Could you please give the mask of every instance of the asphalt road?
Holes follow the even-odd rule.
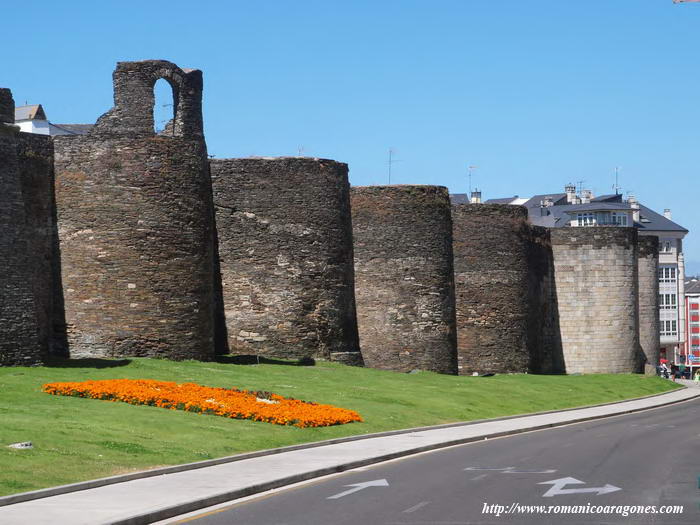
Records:
[[[455,447],[362,469],[211,512],[207,512],[180,522],[196,525],[375,525],[548,524],[700,524],[700,400],[635,414]],[[625,514],[624,506],[683,506],[682,514]],[[580,506],[586,512],[573,514],[553,514],[564,506]],[[615,512],[606,512],[605,506],[620,506]]]

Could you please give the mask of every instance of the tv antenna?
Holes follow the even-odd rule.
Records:
[[[578,194],[581,195],[583,190],[583,185],[585,182],[585,180],[579,180],[578,182],[577,180],[578,190]]]
[[[304,152],[305,152],[305,148],[303,145],[299,145],[297,148],[298,152],[298,156],[301,157],[302,157]]]
[[[615,168],[615,183],[613,187],[614,188],[616,196],[620,194],[619,190],[622,188],[619,185],[619,172],[621,168],[618,166],[616,167]]]
[[[469,167],[468,165],[468,186],[469,192],[467,196],[468,199],[471,199],[472,187],[472,181],[473,171],[478,168],[477,167],[477,166],[470,165]]]
[[[392,166],[394,162],[399,162],[399,160],[394,158],[396,151],[394,148],[389,148],[388,153],[389,153],[388,164],[388,183],[390,186],[391,182]]]

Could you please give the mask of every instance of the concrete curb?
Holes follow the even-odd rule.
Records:
[[[685,387],[661,393],[613,402],[564,409],[514,415],[490,419],[484,419],[431,426],[419,427],[352,436],[246,453],[208,460],[108,477],[0,497],[0,507],[18,503],[140,479],[209,467],[217,465],[299,450],[308,449],[341,443],[431,430],[474,425],[486,422],[503,421],[523,417],[569,412],[589,408],[600,407],[663,396],[689,387]],[[194,508],[194,510],[226,501],[317,477],[421,452],[482,440],[486,438],[499,437],[548,428],[561,424],[525,428],[503,434],[491,434],[428,447],[412,449],[391,457],[370,460],[360,465],[354,465],[328,471],[324,470],[299,479],[287,480],[280,484],[253,491],[237,491],[240,495],[230,496],[226,493],[214,497],[226,497],[226,499]],[[611,415],[620,415],[686,401],[700,396],[700,389],[697,395],[692,398],[660,404],[650,408],[636,409]],[[570,424],[609,417],[604,415],[591,418],[576,419],[562,424]],[[126,521],[113,523],[125,524],[133,522]],[[132,523],[150,523],[145,520]]]

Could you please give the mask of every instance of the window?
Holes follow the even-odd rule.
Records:
[[[672,249],[674,243],[673,240],[669,239],[662,239],[660,242],[660,251],[662,252],[669,253],[673,250]]]
[[[659,301],[660,309],[663,310],[672,309],[676,309],[676,294],[659,294]]]
[[[677,320],[667,320],[665,321],[661,321],[661,336],[673,336],[677,335]]]
[[[591,226],[595,225],[595,214],[586,212],[588,213],[577,213],[577,221],[579,226]]]
[[[612,212],[611,216],[612,220],[612,224],[614,224],[618,226],[627,226],[627,214],[620,212]]]
[[[675,283],[676,281],[677,271],[675,267],[660,267],[659,270],[659,281],[665,283]]]

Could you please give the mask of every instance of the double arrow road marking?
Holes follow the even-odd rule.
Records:
[[[618,491],[623,489],[609,484],[602,487],[575,488],[569,489],[564,489],[565,486],[571,484],[584,484],[586,483],[571,477],[568,477],[539,483],[537,484],[550,484],[553,486],[541,497],[551,497],[559,495],[564,495],[584,493],[596,493],[596,495],[600,495]]]

